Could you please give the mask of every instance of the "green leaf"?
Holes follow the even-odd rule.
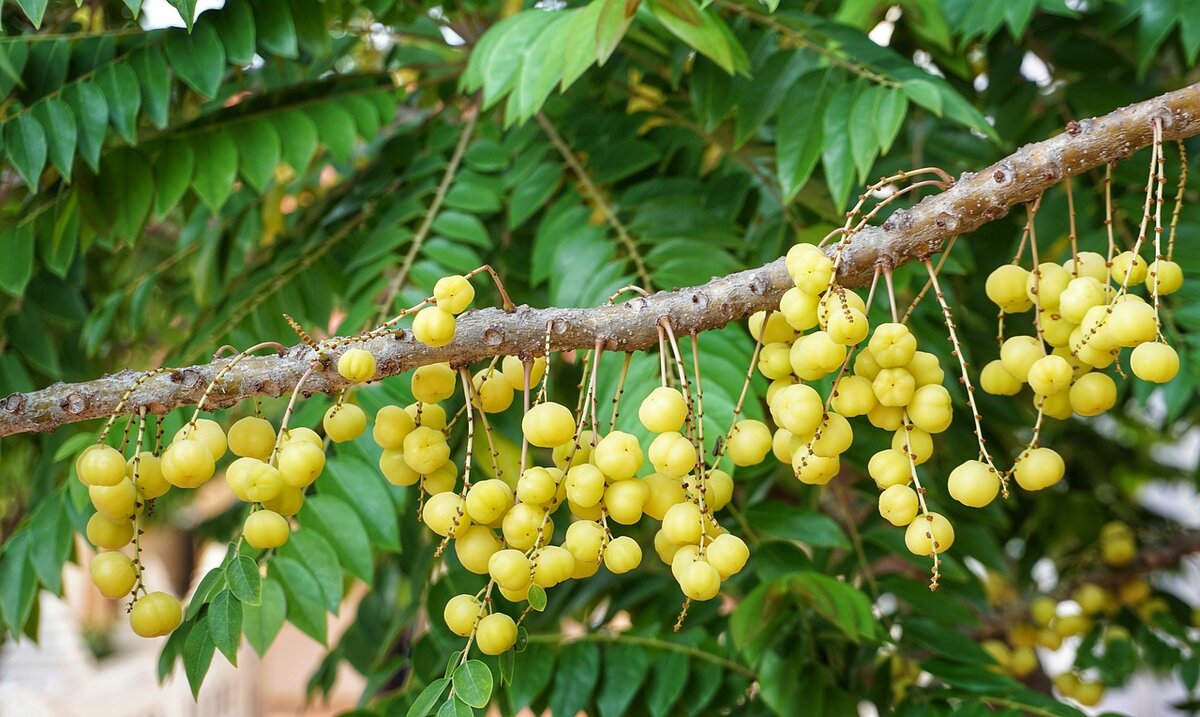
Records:
[[[490,702],[493,687],[493,677],[489,667],[483,661],[472,659],[459,666],[455,671],[452,678],[453,688],[456,696],[469,706],[482,709]]]
[[[646,0],[647,6],[654,17],[679,39],[710,59],[729,74],[734,74],[738,69],[735,57],[735,51],[730,43],[737,41],[723,29],[724,22],[712,13],[697,11],[691,0]],[[696,11],[699,19],[698,25],[684,18],[689,11]]]
[[[813,610],[837,626],[853,641],[858,642],[865,638],[873,640],[877,633],[877,624],[872,612],[870,599],[860,590],[834,578],[813,571],[802,571],[786,578],[789,588],[803,597]]]
[[[28,529],[31,535],[30,561],[41,583],[49,590],[57,595],[62,593],[62,580],[63,566],[70,555],[72,547],[71,541],[73,533],[62,495],[55,493],[42,501],[31,517]]]
[[[487,33],[496,33],[496,38],[486,46],[486,52],[473,53],[471,61],[479,57],[481,81],[484,99],[484,109],[488,109],[514,89],[521,67],[521,63],[530,46],[545,28],[557,20],[558,14],[537,9],[520,12],[503,20],[489,29]]]
[[[17,4],[29,19],[36,29],[40,29],[44,14],[48,4],[48,0],[17,0]]]
[[[213,99],[218,91],[225,71],[226,61],[224,48],[216,31],[210,23],[201,23],[190,33],[177,29],[168,30],[165,46],[166,55],[172,66],[182,81],[206,99]]]
[[[232,191],[238,170],[238,152],[236,144],[228,132],[214,131],[193,139],[194,164],[192,186],[197,195],[214,213],[220,210]]]
[[[652,717],[663,717],[680,698],[687,683],[688,669],[688,657],[682,653],[671,651],[662,651],[656,658],[654,665],[654,677],[650,682],[647,700]]]
[[[70,181],[73,166],[77,140],[77,128],[74,115],[69,105],[59,98],[50,98],[34,105],[32,112],[46,132],[49,159],[66,181]]]
[[[260,657],[267,651],[285,621],[288,608],[285,591],[278,581],[269,578],[262,582],[262,596],[260,605],[245,604],[243,608],[243,631],[249,643]]]
[[[504,651],[498,658],[500,674],[500,685],[511,685],[515,669],[516,650],[512,649]]]
[[[593,0],[592,5],[599,5],[598,15],[594,31],[595,59],[602,66],[615,50],[626,32],[636,11],[638,3],[631,3],[626,0]]]
[[[337,614],[343,591],[342,571],[336,553],[330,543],[315,530],[301,527],[291,534],[287,542],[278,551],[278,555],[294,559],[307,568],[319,584],[326,609],[333,614]]]
[[[29,97],[38,98],[61,88],[68,74],[71,58],[71,45],[64,36],[57,39],[32,43],[28,53],[27,63],[24,69],[26,87]]]
[[[306,171],[319,144],[318,127],[307,115],[300,111],[292,111],[279,116],[274,120],[281,140],[281,153],[283,160],[298,174],[302,174]]]
[[[31,613],[38,585],[35,572],[29,560],[29,544],[30,532],[21,530],[8,539],[0,556],[0,616],[11,634],[20,634]]]
[[[216,648],[220,650],[233,665],[237,666],[237,654],[242,634],[243,608],[242,603],[227,589],[218,593],[210,603],[206,618],[211,638]]]
[[[197,0],[168,0],[168,3],[178,11],[189,33],[192,32],[196,15]]]
[[[237,146],[240,170],[248,185],[258,193],[262,193],[271,179],[281,157],[281,140],[273,126],[265,120],[253,120],[235,125],[231,133]]]
[[[823,135],[822,164],[825,175],[825,180],[836,208],[841,209],[846,205],[854,179],[854,162],[849,141],[847,124],[856,90],[855,84],[844,84],[836,90],[824,110],[823,123]]]
[[[186,143],[171,143],[165,147],[158,157],[155,164],[155,182],[156,186],[155,199],[155,214],[160,217],[166,215],[181,200],[192,180],[194,172],[195,156],[192,147]]]
[[[311,56],[318,58],[328,57],[332,51],[331,34],[328,29],[326,16],[323,10],[324,4],[318,0],[290,0],[291,12],[295,27],[299,48]]]
[[[553,16],[553,20],[544,27],[536,38],[520,49],[520,67],[506,110],[504,121],[506,127],[522,122],[532,117],[542,106],[562,77],[562,66],[561,59],[565,54],[568,35],[564,31],[571,16],[557,11]]]
[[[735,145],[740,146],[750,139],[767,120],[773,116],[803,73],[810,71],[815,62],[810,55],[798,50],[783,50],[773,54],[755,74],[754,79],[741,82],[737,86],[735,137]],[[783,131],[782,125],[800,120],[800,116],[784,114],[779,132]]]
[[[441,698],[450,682],[448,678],[438,678],[427,685],[418,695],[406,713],[406,717],[426,717]]]
[[[301,563],[286,557],[276,557],[272,562],[272,571],[282,586],[287,598],[287,615],[289,620],[303,632],[322,644],[327,644],[327,622],[324,597],[320,584],[309,570]]]
[[[29,279],[34,273],[34,227],[29,223],[17,225],[0,233],[0,246],[4,252],[5,260],[0,262],[0,289],[13,296],[21,296],[25,294],[25,284],[29,284]]]
[[[358,459],[340,456],[329,461],[323,480],[323,490],[344,500],[359,514],[373,544],[386,550],[400,550],[399,529],[396,509],[384,479],[377,469]]]
[[[212,14],[213,24],[224,45],[227,61],[232,64],[243,66],[253,64],[256,45],[256,26],[252,10],[247,2],[229,0],[220,11]]]
[[[47,142],[44,129],[39,121],[27,111],[4,124],[4,147],[12,163],[27,186],[34,192],[38,192],[38,182],[47,158]]]
[[[258,606],[262,604],[263,594],[262,581],[258,565],[253,559],[247,556],[238,556],[226,567],[226,582],[228,583],[230,592],[241,602],[247,605]]]
[[[209,631],[208,618],[201,618],[194,625],[188,635],[184,645],[182,654],[185,673],[194,698],[198,698],[198,693],[211,664],[215,650],[215,645]]]
[[[354,121],[358,135],[368,141],[376,137],[380,128],[380,120],[374,104],[367,97],[360,95],[351,95],[342,99],[340,105],[350,113]]]
[[[364,581],[368,586],[372,585],[374,568],[370,540],[361,520],[346,502],[332,495],[321,494],[307,498],[297,518],[302,525],[320,532],[333,547],[341,564],[349,572]]]
[[[5,325],[13,343],[30,364],[53,378],[61,378],[61,365],[58,348],[53,341],[40,314],[30,311],[23,311],[10,316]]]
[[[336,160],[344,162],[349,160],[352,154],[355,142],[355,123],[353,117],[346,110],[335,104],[322,104],[308,109],[307,113],[316,126],[321,141]]]
[[[544,611],[547,604],[547,598],[545,590],[542,586],[535,584],[531,584],[528,591],[528,602],[531,608],[539,612]]]
[[[100,176],[100,195],[109,219],[116,234],[132,243],[138,238],[150,212],[154,199],[154,183],[148,159],[142,152],[131,148],[121,148],[111,152],[105,157]]]
[[[876,157],[879,144],[874,122],[878,112],[878,104],[886,91],[879,85],[867,85],[862,89],[854,100],[849,118],[849,135],[851,151],[859,183],[865,182]]]
[[[556,162],[545,162],[537,167],[526,179],[514,188],[508,203],[508,221],[510,229],[517,229],[546,204],[556,191],[563,177],[562,166]]]
[[[787,540],[797,540],[813,546],[850,549],[850,544],[839,526],[830,518],[822,514],[775,502],[761,502],[746,508],[746,518],[758,531],[776,538]]]
[[[437,714],[438,717],[473,717],[473,710],[456,696],[442,705]]]
[[[63,88],[63,96],[72,109],[78,125],[78,151],[95,174],[99,170],[100,156],[108,126],[108,106],[103,92],[93,84],[86,82],[77,82]]]
[[[189,620],[198,615],[202,607],[207,604],[214,593],[224,588],[225,573],[222,567],[217,567],[208,571],[198,584],[188,604],[184,614],[185,620]]]
[[[566,36],[560,89],[564,91],[578,79],[588,67],[595,63],[598,55],[597,38],[601,13],[606,6],[606,0],[594,0],[583,7],[568,11],[570,18],[558,31]],[[620,31],[624,33],[624,25]]]
[[[172,672],[188,636],[189,636],[194,623],[185,620],[178,628],[169,635],[162,648],[157,663],[157,677],[160,686],[168,675]]]
[[[936,116],[940,117],[942,113],[942,95],[937,85],[930,81],[924,80],[910,80],[903,83],[902,88],[909,99],[928,109]]]
[[[160,47],[152,45],[136,51],[130,56],[129,63],[135,71],[138,80],[143,110],[155,127],[162,129],[166,128],[169,118],[169,110],[171,98],[171,80],[166,60]]]
[[[600,717],[620,717],[628,713],[629,708],[647,676],[650,665],[649,652],[644,648],[628,644],[617,643],[604,648],[603,682],[596,696],[596,703]]]
[[[446,211],[439,214],[432,224],[433,231],[439,235],[466,242],[475,246],[486,249],[491,248],[492,242],[487,230],[482,221],[473,215],[455,211]]]
[[[907,98],[900,90],[888,89],[883,94],[878,103],[874,120],[875,130],[880,147],[880,152],[885,154],[889,151],[902,128],[907,114]]]
[[[515,712],[531,704],[539,697],[549,684],[555,672],[556,658],[556,650],[544,643],[530,643],[525,651],[520,654],[517,659],[518,663],[507,692],[510,709]]]
[[[599,649],[594,643],[580,641],[567,644],[562,648],[557,670],[554,677],[554,684],[549,700],[549,708],[552,715],[575,715],[587,705],[599,679],[600,661]]]
[[[130,144],[137,144],[137,114],[141,105],[140,87],[136,73],[129,63],[122,62],[108,65],[95,74],[94,82],[105,94],[108,106],[110,122],[119,135]]]
[[[778,123],[776,147],[777,172],[785,199],[790,200],[807,182],[820,157],[823,140],[823,124],[820,112],[813,109],[826,106],[835,86],[834,74],[830,69],[805,74],[788,91],[780,107],[779,116],[786,119]]]
[[[294,59],[298,57],[298,46],[295,26],[289,5],[278,0],[255,0],[252,4],[258,46],[266,52],[287,59]]]

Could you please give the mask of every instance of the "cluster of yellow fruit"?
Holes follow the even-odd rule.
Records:
[[[892,447],[874,455],[867,468],[881,491],[879,513],[892,524],[906,528],[905,543],[914,554],[928,555],[948,549],[954,541],[954,530],[944,515],[921,511],[921,497],[912,486],[917,467],[932,457],[933,436],[948,429],[953,416],[950,394],[942,384],[945,374],[934,354],[917,350],[917,339],[904,323],[885,323],[871,331],[864,301],[855,293],[833,283],[834,261],[813,245],[801,244],[789,250],[785,263],[795,286],[783,294],[779,313],[752,315],[749,330],[762,343],[758,370],[772,382],[766,394],[771,415],[777,427],[770,444],[778,461],[791,465],[797,478],[807,484],[824,485],[840,472],[839,456],[853,443],[853,431],[847,419],[864,415],[873,426],[893,433]],[[976,460],[959,467],[951,479],[955,498],[983,506],[1000,490],[997,472]],[[834,374],[836,378],[828,405],[810,383]],[[853,371],[845,373],[853,355]]]
[[[454,338],[456,331],[456,316],[467,309],[475,298],[475,291],[468,278],[460,274],[441,278],[435,285],[433,295],[437,304],[420,309],[413,319],[412,330],[414,337],[419,341],[432,347],[440,347],[449,344]]]
[[[1183,274],[1178,263],[1160,258],[1148,266],[1143,258],[1128,250],[1113,257],[1111,264],[1095,252],[1082,252],[1060,264],[1042,263],[1032,272],[1016,264],[1003,265],[988,275],[985,293],[1006,315],[1034,311],[1037,336],[1013,336],[1003,341],[999,358],[986,365],[981,375],[981,387],[989,393],[1008,396],[1017,394],[1026,383],[1033,390],[1035,405],[1047,416],[1062,420],[1074,415],[1096,416],[1112,408],[1118,395],[1113,379],[1101,371],[1116,362],[1122,348],[1133,348],[1128,361],[1135,376],[1152,383],[1166,383],[1175,377],[1179,369],[1178,353],[1161,338],[1156,298],[1174,293],[1182,286]],[[1143,284],[1153,302],[1127,291]]]

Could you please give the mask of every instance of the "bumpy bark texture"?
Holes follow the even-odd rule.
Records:
[[[1061,134],[1040,143],[1028,145],[981,172],[963,175],[953,187],[908,209],[895,211],[882,225],[859,232],[844,249],[840,282],[853,288],[868,283],[878,266],[893,267],[924,259],[939,250],[945,241],[1004,216],[1012,207],[1030,201],[1062,179],[1123,158],[1152,142],[1152,120],[1160,118],[1165,140],[1180,139],[1200,134],[1200,83],[1091,119],[1071,122]],[[622,304],[585,309],[535,309],[524,306],[509,314],[491,307],[459,316],[457,336],[450,345],[434,349],[418,343],[405,331],[357,344],[375,353],[379,363],[378,380],[422,365],[447,361],[459,366],[498,355],[532,356],[542,352],[548,326],[553,350],[587,349],[599,343],[611,351],[637,351],[658,343],[657,322],[668,317],[676,332],[684,334],[717,328],[759,310],[775,308],[790,282],[781,258],[758,268],[715,279],[704,285],[636,298]],[[141,373],[127,370],[92,381],[55,385],[30,393],[14,393],[0,400],[0,436],[33,431],[49,431],[62,424],[109,415]],[[291,390],[316,356],[310,348],[298,344],[282,355],[246,358],[224,376],[209,396],[206,407],[225,407],[252,396],[277,396]],[[207,386],[229,359],[181,368],[148,378],[133,392],[123,410],[162,413],[179,406],[197,404]],[[312,374],[303,387],[304,393],[334,392],[348,385],[330,366]],[[348,345],[326,352],[332,361]]]

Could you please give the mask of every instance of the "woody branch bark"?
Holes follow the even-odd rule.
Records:
[[[1045,141],[1028,145],[980,172],[964,174],[953,187],[910,208],[895,211],[881,226],[864,228],[844,248],[839,281],[853,288],[869,282],[877,266],[893,267],[924,259],[939,250],[945,241],[1004,216],[1012,207],[1032,200],[1064,178],[1121,159],[1152,142],[1152,119],[1161,118],[1164,140],[1180,139],[1200,134],[1200,83],[1116,110],[1102,117],[1070,122],[1063,133]],[[677,333],[715,329],[759,310],[775,309],[790,281],[781,259],[754,269],[716,278],[707,284],[637,298],[622,304],[583,309],[519,307],[513,314],[487,308],[460,316],[456,340],[438,349],[423,346],[404,331],[357,344],[377,355],[380,380],[429,363],[448,361],[458,366],[499,355],[531,356],[542,352],[548,325],[551,350],[588,349],[600,342],[608,351],[634,351],[657,345],[659,320],[668,316]],[[127,370],[95,380],[72,384],[59,383],[32,393],[14,393],[0,400],[0,437],[24,432],[49,431],[61,425],[112,414],[125,391],[143,374]],[[277,356],[246,358],[224,376],[207,399],[206,407],[223,408],[253,396],[277,396],[289,390],[314,361],[314,351],[300,344]],[[168,371],[145,380],[132,394],[122,411],[137,412],[143,405],[153,414],[196,403],[228,359]],[[315,371],[305,384],[305,393],[332,393],[348,385],[335,370]],[[341,348],[326,353],[333,360],[347,345],[339,341]]]

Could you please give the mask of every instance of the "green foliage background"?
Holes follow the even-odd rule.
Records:
[[[975,170],[1080,118],[1188,84],[1200,47],[1200,6],[1180,0],[1015,0],[786,1],[596,0],[541,9],[517,2],[390,0],[229,0],[185,29],[141,29],[139,1],[74,3],[20,0],[2,6],[0,81],[4,168],[0,180],[0,396],[120,369],[196,363],[221,345],[296,340],[284,312],[318,335],[355,330],[426,295],[438,277],[492,263],[519,304],[588,307],[630,282],[668,289],[762,263],[839,225],[863,183],[903,168],[937,165],[954,174]],[[731,601],[695,605],[681,633],[670,631],[681,602],[667,570],[650,555],[637,575],[598,577],[552,589],[547,608],[527,618],[528,646],[510,662],[490,660],[503,713],[529,704],[563,714],[846,713],[863,699],[900,714],[970,713],[1076,714],[1034,679],[1024,684],[992,672],[976,638],[1021,613],[1022,601],[992,607],[968,557],[1030,595],[1034,562],[1050,557],[1068,584],[1097,568],[1096,535],[1106,519],[1129,521],[1147,545],[1170,540],[1179,527],[1139,509],[1132,496],[1148,478],[1195,481],[1154,459],[1195,421],[1200,290],[1192,283],[1167,304],[1167,329],[1185,367],[1148,408],[1149,387],[1127,389],[1110,420],[1050,422],[1042,437],[1068,460],[1066,487],[973,511],[947,500],[944,475],[975,450],[964,406],[928,468],[931,500],[959,529],[938,593],[925,591],[925,561],[908,559],[899,532],[879,520],[864,463],[887,437],[863,428],[834,487],[818,492],[771,466],[737,472],[736,523],[755,551],[749,569],[727,586]],[[165,644],[162,673],[177,663],[197,686],[217,650],[232,655],[241,634],[261,653],[286,620],[324,643],[326,611],[336,611],[350,576],[373,588],[307,688],[327,691],[342,661],[368,677],[362,710],[400,715],[462,645],[436,619],[449,596],[478,586],[448,553],[449,573],[431,581],[433,543],[414,521],[415,497],[386,483],[373,466],[379,451],[368,439],[338,446],[288,545],[271,558],[266,581],[238,558],[204,578],[183,628]],[[37,630],[36,590],[62,591],[61,568],[90,509],[68,459],[95,434],[92,424],[0,443],[0,629],[12,634]],[[1104,649],[1098,632],[1084,641],[1078,663],[1118,687],[1138,668],[1178,672],[1191,691],[1200,672],[1187,604],[1172,596],[1151,625],[1126,609],[1115,619],[1134,635],[1129,649]],[[994,309],[978,289],[987,271],[1013,254],[1022,218],[1019,211],[957,244],[943,274],[973,364],[994,358]],[[700,337],[709,436],[726,428],[753,344],[741,326]],[[990,446],[1011,461],[1034,420],[1030,402],[980,396]],[[1103,247],[1102,171],[1074,180],[1082,249]],[[1114,168],[1121,231],[1136,231],[1146,152]],[[1066,196],[1058,189],[1046,195],[1038,221],[1043,256],[1062,258],[1068,250]],[[953,365],[938,312],[928,300],[913,320],[924,347]],[[357,392],[364,409],[410,400],[405,376]],[[1184,208],[1176,255],[1186,272],[1200,269],[1194,237],[1200,213]],[[654,384],[655,357],[636,356],[624,400],[632,407]],[[197,529],[199,536],[227,539],[241,519],[233,512]],[[578,367],[556,360],[555,392],[568,404]],[[897,271],[900,299],[911,298],[924,280],[920,266]],[[915,687],[893,655],[919,663],[935,680]],[[305,401],[295,425],[317,425],[327,399]],[[427,234],[420,230],[444,176],[449,188]],[[614,391],[620,359],[606,357],[600,395]],[[865,35],[887,16],[893,31],[885,48]],[[601,628],[619,613],[634,625],[618,639]],[[587,637],[562,640],[561,620],[583,623]],[[764,381],[754,381],[747,412],[760,416]],[[460,168],[447,174],[465,127],[471,127]],[[174,494],[155,519],[171,522],[183,497]],[[570,167],[555,135],[584,166],[586,181]],[[518,421],[504,416],[498,431],[517,441]],[[391,306],[378,306],[391,282],[401,287]],[[194,3],[172,2],[190,19]],[[617,424],[634,429],[628,409]]]

